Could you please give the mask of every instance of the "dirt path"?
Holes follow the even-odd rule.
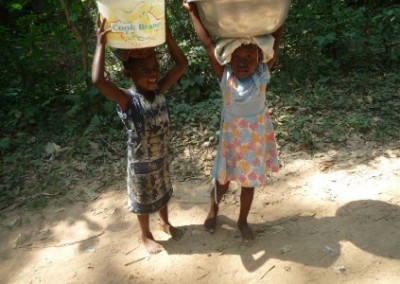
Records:
[[[239,202],[239,189],[234,185],[222,203],[217,231],[213,236],[203,231],[202,225],[209,206],[208,192],[211,182],[204,180],[192,180],[188,182],[174,182],[175,193],[170,205],[171,222],[185,230],[185,237],[177,243],[156,228],[157,216],[152,216],[154,235],[167,249],[158,255],[149,256],[138,241],[139,228],[135,216],[125,211],[125,196],[123,181],[102,194],[89,196],[84,202],[68,202],[67,198],[59,201],[40,212],[34,212],[23,209],[15,209],[1,214],[0,283],[189,283],[298,283],[400,283],[400,144],[380,145],[364,143],[360,146],[355,145],[346,150],[321,151],[312,157],[302,153],[282,153],[284,165],[281,172],[272,178],[268,186],[257,190],[250,216],[250,222],[256,232],[256,240],[250,243],[243,243],[236,227]]]

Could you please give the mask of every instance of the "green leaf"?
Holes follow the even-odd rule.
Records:
[[[11,145],[11,140],[7,137],[5,137],[1,139],[0,142],[0,150],[4,150],[9,149]]]

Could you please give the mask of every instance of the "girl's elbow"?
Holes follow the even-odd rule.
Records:
[[[102,87],[104,82],[104,80],[101,80],[103,79],[96,76],[92,76],[92,83],[99,91]]]
[[[186,70],[188,66],[188,61],[186,57],[184,58],[176,65],[177,67],[178,73],[179,71],[180,75],[183,75]]]
[[[182,61],[182,66],[184,72],[187,68],[189,64],[188,59],[185,57]]]
[[[97,81],[98,83],[98,78],[92,75],[91,80],[92,80],[92,84],[95,85],[96,85]]]
[[[92,84],[98,89],[100,89],[101,85],[101,81],[96,78],[92,78]]]
[[[95,85],[99,84],[101,78],[96,72],[92,72],[91,78],[92,80],[93,85],[97,86]]]
[[[183,75],[186,71],[188,66],[188,62],[186,60],[186,64],[182,65],[181,69],[180,76],[184,76]]]
[[[96,77],[92,76],[92,83],[96,88],[99,84],[99,79]]]
[[[99,72],[92,72],[92,76],[91,77],[93,85],[97,86],[96,87],[104,83],[105,79],[103,75]]]

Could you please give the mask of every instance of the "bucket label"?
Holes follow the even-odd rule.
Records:
[[[112,32],[116,33],[120,33],[122,39],[128,41],[134,40],[139,41],[147,41],[156,40],[158,36],[158,31],[164,28],[164,10],[162,5],[158,3],[151,4],[147,2],[141,2],[131,10],[123,9],[125,10],[114,10],[115,15],[114,19],[119,19],[116,21],[110,22]]]
[[[112,32],[121,32],[126,33],[135,32],[136,28],[133,24],[126,24],[119,22],[115,23],[113,23],[111,24],[111,28]]]

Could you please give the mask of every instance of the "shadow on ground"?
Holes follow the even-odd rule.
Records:
[[[240,236],[236,228],[236,222],[223,215],[219,217],[218,227],[216,233],[225,240],[223,245],[213,243],[213,235],[203,232],[202,225],[185,226],[186,234],[183,240],[179,242],[167,241],[163,243],[167,250],[168,254],[205,254],[236,255],[240,256],[243,265],[247,271],[254,271],[261,267],[268,260],[272,258],[295,262],[314,267],[330,267],[341,254],[341,243],[347,241],[369,253],[391,259],[400,259],[400,207],[385,202],[373,200],[361,200],[348,203],[338,209],[335,216],[322,218],[295,216],[284,218],[270,222],[252,225],[257,235],[255,240],[247,244],[240,241]]]

